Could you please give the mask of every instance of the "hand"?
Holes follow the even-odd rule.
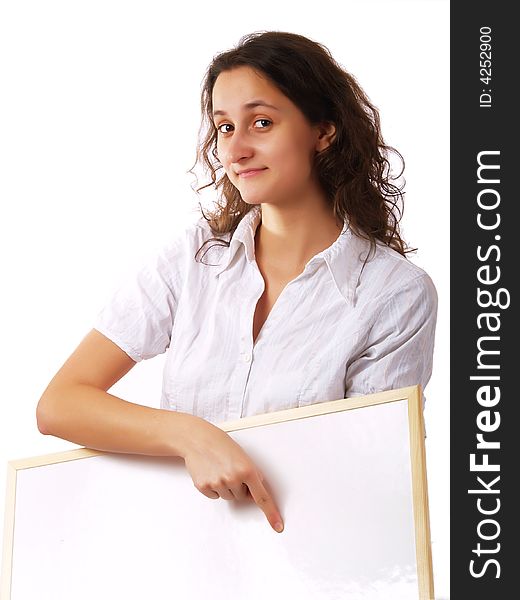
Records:
[[[196,488],[207,497],[214,499],[221,498],[229,500],[246,500],[250,496],[264,513],[272,528],[279,533],[283,530],[283,522],[279,511],[265,485],[263,475],[242,448],[227,433],[203,419],[195,418],[192,424],[190,442],[184,455],[185,464]]]

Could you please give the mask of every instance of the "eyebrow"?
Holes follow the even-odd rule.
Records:
[[[244,108],[250,110],[259,106],[262,106],[273,109],[277,111],[281,110],[277,107],[262,100],[254,100],[243,105]],[[222,110],[217,110],[213,112],[213,116],[220,115],[226,115],[227,113]]]

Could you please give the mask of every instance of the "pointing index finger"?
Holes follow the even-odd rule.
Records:
[[[255,474],[254,478],[246,482],[254,501],[264,513],[272,528],[280,534],[283,530],[283,521],[279,511],[272,497],[264,485],[258,474]]]

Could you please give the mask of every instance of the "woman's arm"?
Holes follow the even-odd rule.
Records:
[[[189,414],[147,407],[128,402],[108,393],[108,389],[126,374],[136,363],[109,339],[94,329],[88,334],[50,382],[37,405],[37,421],[40,432],[56,436],[87,447],[104,451],[161,456],[178,456],[183,458],[196,488],[209,498],[246,499],[248,490],[275,530],[280,530],[281,516],[263,481],[263,476],[240,446],[225,432],[205,420]]]
[[[96,330],[92,330],[82,341],[51,381],[37,405],[37,421],[40,432],[56,436],[90,448],[107,451],[153,455],[163,455],[182,456],[186,440],[189,415],[142,406],[122,400],[106,391],[127,373],[136,363],[114,343]]]
[[[347,366],[345,382],[346,397],[367,394],[419,384],[423,391],[430,377],[432,370],[438,299],[435,287],[429,276],[423,274],[395,291],[378,310],[372,327],[366,338],[366,347],[363,353]]]

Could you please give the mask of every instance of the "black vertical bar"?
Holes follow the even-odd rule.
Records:
[[[517,299],[512,288],[519,269],[517,260],[520,237],[516,221],[518,192],[517,178],[520,174],[520,164],[516,160],[519,153],[518,102],[512,89],[519,78],[518,51],[515,40],[519,38],[513,10],[515,2],[495,1],[451,2],[451,383],[451,600],[498,600],[519,597],[517,578],[520,574],[518,541],[515,534],[520,506],[517,482],[520,432],[518,414],[520,399],[520,377],[515,381],[515,371],[520,376],[519,349],[515,343],[520,332],[516,315]]]

